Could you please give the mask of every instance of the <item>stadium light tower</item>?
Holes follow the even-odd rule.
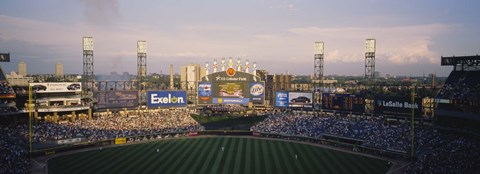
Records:
[[[365,61],[365,77],[367,81],[367,85],[372,88],[374,86],[375,82],[375,60],[376,44],[376,40],[374,39],[366,39]]]
[[[140,105],[145,102],[146,102],[145,89],[145,84],[144,84],[147,72],[147,64],[146,66],[147,59],[146,54],[147,48],[146,41],[142,40],[138,40],[137,43],[137,71],[138,81],[139,99]]]
[[[93,53],[93,37],[83,37],[83,78],[82,76],[83,93],[88,95],[88,92],[93,90],[94,84],[94,74]]]
[[[314,76],[312,80],[313,80],[314,84],[314,105],[313,110],[315,113],[315,109],[319,107],[322,108],[320,107],[321,99],[321,90],[320,90],[323,84],[323,77],[324,69],[323,71],[324,63],[324,42],[315,42],[314,45]]]

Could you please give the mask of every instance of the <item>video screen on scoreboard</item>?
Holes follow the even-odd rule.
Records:
[[[238,98],[245,98],[244,89],[244,84],[242,83],[220,82],[218,86],[219,86],[219,97],[223,97]]]
[[[129,91],[94,91],[93,95],[97,102],[98,108],[125,108],[134,107],[138,106],[138,91],[131,90],[133,91],[127,90]]]
[[[325,93],[322,94],[322,95],[322,108],[325,109],[329,110],[348,111],[360,113],[366,112],[365,111],[365,99],[362,95],[348,94]]]

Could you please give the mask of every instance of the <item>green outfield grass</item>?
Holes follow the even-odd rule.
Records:
[[[281,141],[234,137],[207,137],[205,138],[187,138],[163,140],[153,142],[100,149],[57,157],[49,160],[48,165],[49,172],[55,174],[66,173],[70,174],[79,173],[180,173],[225,173],[234,174],[255,173],[262,174],[271,173],[275,174],[282,173],[366,173],[370,174],[379,173],[386,173],[391,165],[387,161],[323,148],[309,145]]]
[[[204,126],[206,130],[248,130],[255,124],[264,120],[268,116],[250,116],[246,117],[240,116],[209,116],[191,115],[192,117],[193,118],[203,126]]]

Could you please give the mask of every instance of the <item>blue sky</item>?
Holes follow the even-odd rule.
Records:
[[[172,1],[80,0],[46,0],[38,1],[16,0],[1,0],[0,5],[0,52],[11,52],[12,63],[0,63],[5,72],[16,71],[18,62],[22,60],[27,63],[28,73],[53,73],[55,62],[64,63],[65,73],[82,73],[82,36],[94,36],[94,74],[106,74],[112,71],[136,73],[136,40],[147,40],[147,59],[148,73],[168,72],[169,65],[174,64],[176,73],[179,67],[191,63],[203,64],[208,61],[212,64],[214,58],[230,57],[246,59],[257,62],[257,67],[275,73],[313,74],[313,43],[317,41],[325,41],[325,74],[354,75],[364,75],[364,45],[367,38],[377,38],[376,69],[383,74],[406,75],[420,75],[434,72],[441,76],[446,76],[453,68],[440,66],[440,56],[465,55],[474,55],[479,53],[480,37],[480,13],[478,9],[480,2],[471,0],[459,1],[426,0],[418,1],[360,0],[302,1],[258,0],[228,1],[214,0],[196,1],[178,0]]]

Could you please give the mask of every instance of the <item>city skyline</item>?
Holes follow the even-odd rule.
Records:
[[[376,70],[384,74],[403,76],[418,76],[435,73],[439,76],[447,76],[452,67],[440,67],[440,56],[450,56],[477,55],[480,41],[476,38],[480,23],[475,7],[480,2],[472,1],[416,1],[386,2],[374,0],[364,1],[277,1],[271,0],[235,2],[211,1],[196,2],[192,1],[159,2],[143,1],[134,2],[111,0],[100,1],[90,0],[60,1],[50,0],[39,2],[6,0],[0,8],[0,52],[11,52],[11,63],[0,63],[5,72],[17,71],[18,62],[23,60],[27,64],[29,73],[51,73],[51,67],[57,62],[63,63],[65,74],[82,74],[82,36],[90,36],[94,37],[94,74],[107,74],[113,71],[136,74],[136,40],[147,40],[147,58],[148,74],[153,73],[168,72],[170,64],[174,64],[176,73],[184,66],[194,62],[203,65],[208,60],[212,65],[213,59],[230,58],[228,57],[247,59],[258,64],[258,69],[264,69],[272,73],[287,73],[306,75],[313,75],[313,43],[317,41],[325,42],[325,74],[352,75],[362,76],[364,72],[364,59],[365,39],[374,37],[377,41]]]

